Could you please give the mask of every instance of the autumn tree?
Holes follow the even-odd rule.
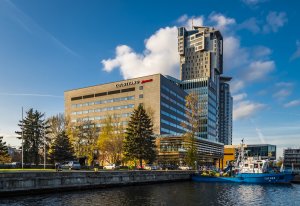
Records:
[[[49,127],[49,131],[48,136],[50,139],[50,141],[54,141],[64,130],[65,132],[66,126],[68,123],[66,119],[62,113],[59,113],[59,114],[49,117],[47,120]]]
[[[1,135],[0,138],[0,163],[7,163],[11,161],[11,157],[9,155],[8,151],[8,147],[6,146],[6,142],[3,141],[3,137]]]
[[[140,167],[142,168],[142,164],[143,160],[150,162],[154,161],[156,157],[156,152],[155,139],[153,133],[153,127],[152,120],[146,112],[142,105],[139,105],[137,109],[134,110],[130,118],[128,126],[126,129],[124,144],[124,154],[127,158],[132,160],[136,159],[139,160]]]
[[[97,144],[100,153],[100,157],[102,161],[107,161],[107,162],[116,164],[121,161],[123,147],[124,135],[124,128],[121,122],[120,123],[120,119],[114,116],[108,115],[106,119],[104,119],[101,129]]]
[[[188,95],[187,95],[185,99],[186,103],[186,116],[187,122],[183,122],[182,125],[185,129],[186,127],[186,132],[183,137],[184,137],[185,146],[187,149],[187,153],[185,158],[186,162],[189,166],[195,167],[195,161],[197,161],[197,150],[195,145],[196,139],[197,134],[198,135],[199,131],[201,112],[200,103],[199,103],[197,94],[192,93]]]
[[[80,121],[82,122],[78,122],[75,124],[69,124],[67,129],[67,133],[73,146],[77,158],[86,158],[87,162],[88,165],[92,165],[93,159],[94,161],[96,155],[95,153],[97,150],[98,130],[95,123],[90,121]]]

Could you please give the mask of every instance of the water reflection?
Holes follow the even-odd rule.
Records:
[[[65,205],[72,206],[115,205],[113,206],[124,205],[197,205],[300,205],[300,185],[263,185],[231,184],[223,184],[184,182],[178,182],[176,183],[171,183],[124,187],[104,189],[90,190],[72,192],[56,193],[45,195],[25,196],[13,198],[0,199],[0,205],[19,206],[40,206],[61,206]]]

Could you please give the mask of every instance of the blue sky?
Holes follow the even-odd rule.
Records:
[[[18,129],[17,124],[21,117],[21,106],[26,110],[32,107],[46,113],[47,117],[64,111],[63,92],[66,90],[129,78],[158,72],[179,76],[176,34],[176,26],[191,26],[191,18],[198,25],[213,26],[221,30],[224,38],[224,56],[225,74],[234,77],[231,85],[234,98],[234,113],[233,142],[238,144],[241,138],[245,138],[247,143],[262,143],[277,144],[280,156],[283,147],[300,147],[300,94],[298,90],[300,73],[300,42],[299,15],[300,1],[262,0],[239,0],[222,2],[218,0],[203,1],[193,0],[182,1],[178,0],[170,1],[102,1],[56,0],[48,1],[30,0],[26,1],[16,0],[1,0],[0,5],[0,132],[9,144],[18,145],[14,132]]]

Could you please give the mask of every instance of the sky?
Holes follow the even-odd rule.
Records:
[[[202,1],[198,0],[148,1],[121,0],[101,1],[91,0],[87,1],[79,0],[0,0],[0,136],[4,136],[5,141],[13,147],[21,144],[16,138],[15,131],[19,130],[18,123],[21,118],[22,106],[26,112],[30,107],[41,111],[48,117],[64,112],[64,91],[72,89],[126,79],[156,73],[160,73],[179,77],[179,56],[177,52],[177,27],[184,26],[191,29],[192,22],[196,25],[212,26],[221,31],[224,41],[224,75],[233,77],[231,84],[231,92],[234,100],[233,129],[233,143],[238,144],[243,137],[247,144],[277,144],[277,156],[282,156],[282,150],[287,147],[300,148],[300,93],[298,89],[300,82],[300,37],[299,18],[300,2],[291,0],[239,0],[223,1],[216,0]]]

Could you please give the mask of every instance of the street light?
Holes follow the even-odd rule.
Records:
[[[23,106],[22,109],[22,131],[21,135],[22,141],[22,170],[23,168],[23,163],[24,165],[23,158],[24,154],[23,153],[23,135],[24,125],[23,112]]]

